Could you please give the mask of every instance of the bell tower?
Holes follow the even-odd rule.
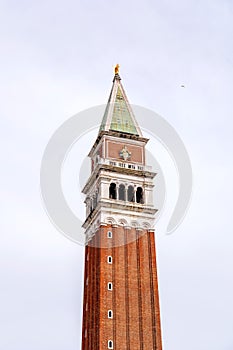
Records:
[[[86,219],[83,225],[86,235],[84,291],[82,344],[82,350],[102,350],[106,349],[127,350],[162,350],[157,273],[154,230],[154,217],[157,210],[153,207],[153,179],[156,175],[146,163],[145,156],[145,147],[148,139],[144,138],[137,122],[122,85],[119,73],[119,65],[115,69],[113,84],[97,138],[89,154],[92,166],[91,174],[83,190],[86,197]]]

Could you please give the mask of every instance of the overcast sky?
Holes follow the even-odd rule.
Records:
[[[39,176],[41,159],[48,140],[56,129],[70,117],[86,108],[105,103],[110,91],[114,64],[120,63],[122,81],[131,102],[151,109],[163,116],[176,130],[185,143],[192,163],[194,179],[193,199],[185,220],[173,235],[166,236],[163,231],[163,225],[159,224],[156,236],[157,242],[160,293],[164,350],[233,350],[233,275],[232,271],[233,259],[232,199],[233,195],[232,135],[233,131],[232,112],[233,71],[233,4],[230,0],[150,1],[55,1],[1,0],[0,5],[0,37],[1,149],[1,204],[0,283],[0,350],[80,350],[81,338],[83,258],[84,249],[61,235],[51,223],[44,210],[39,190]],[[81,151],[87,153],[95,138],[92,134]],[[166,214],[162,220],[168,222]],[[174,177],[174,187],[178,183]]]

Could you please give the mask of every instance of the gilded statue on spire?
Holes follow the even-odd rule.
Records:
[[[116,64],[115,69],[115,75],[118,74],[119,74],[119,66],[120,68],[119,64]]]

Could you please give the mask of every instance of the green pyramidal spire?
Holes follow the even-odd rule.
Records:
[[[141,136],[143,136],[134,116],[133,112],[121,83],[121,79],[118,73],[119,65],[115,66],[115,75],[113,80],[113,84],[108,102],[105,111],[99,131],[114,131],[131,134]]]

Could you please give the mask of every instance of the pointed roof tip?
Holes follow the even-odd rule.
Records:
[[[121,78],[119,75],[120,74],[115,74],[113,81],[114,83],[115,80],[119,80],[120,82]]]

